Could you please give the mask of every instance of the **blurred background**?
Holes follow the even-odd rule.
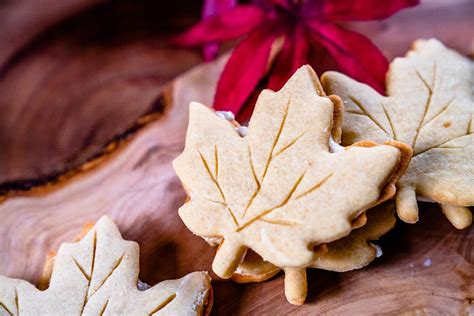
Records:
[[[199,49],[180,49],[169,45],[169,37],[182,31],[199,20],[202,2],[193,0],[157,1],[107,0],[2,0],[0,4],[0,182],[43,176],[67,166],[80,164],[93,154],[104,142],[125,129],[138,117],[152,107],[164,84],[184,71],[203,61]],[[348,28],[359,31],[376,43],[389,60],[404,53],[415,38],[436,37],[464,54],[473,54],[474,0],[425,0],[417,7],[403,11],[384,21],[347,23]]]

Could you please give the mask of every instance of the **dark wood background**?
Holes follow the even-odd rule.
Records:
[[[195,21],[200,9],[200,2],[178,0],[165,4],[161,1],[45,0],[0,0],[0,182],[43,177],[71,166],[78,166],[91,157],[112,137],[128,128],[137,118],[157,105],[164,85],[184,71],[202,62],[199,50],[183,50],[169,46],[167,39]],[[458,231],[450,226],[436,206],[424,205],[420,223],[416,225],[399,224],[381,242],[385,255],[366,269],[343,274],[309,270],[309,293],[307,305],[294,307],[286,303],[283,292],[282,276],[261,284],[241,285],[226,281],[214,281],[215,295],[214,314],[273,314],[300,313],[361,314],[365,312],[383,311],[389,313],[474,314],[474,252],[474,228]],[[414,39],[434,36],[465,54],[474,54],[474,4],[472,0],[429,0],[416,8],[404,11],[385,21],[347,24],[351,28],[368,35],[390,59],[404,54]],[[184,197],[177,183],[170,190],[176,190],[173,200],[163,202],[165,210],[173,213],[165,218],[179,226],[176,231],[158,227],[164,240],[152,242],[129,231],[125,236],[138,239],[145,249],[142,277],[146,282],[154,283],[168,277],[178,277],[191,271],[209,269],[213,250],[183,227],[175,213],[176,208]],[[33,266],[22,276],[34,282],[41,270],[41,266]],[[167,266],[160,261],[163,257],[175,259]],[[192,254],[179,253],[184,249],[194,249]],[[61,240],[49,240],[49,245],[57,245]],[[169,137],[162,128],[162,139]],[[185,238],[192,246],[185,246]],[[24,256],[20,249],[16,255]]]

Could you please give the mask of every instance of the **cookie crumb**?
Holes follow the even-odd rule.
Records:
[[[447,128],[451,126],[451,121],[446,121],[445,123],[444,121],[443,127]]]

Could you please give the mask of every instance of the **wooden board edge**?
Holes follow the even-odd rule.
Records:
[[[172,105],[172,84],[168,84],[164,88],[150,108],[133,122],[125,131],[115,135],[108,141],[103,144],[101,148],[81,163],[69,165],[43,176],[36,178],[22,179],[0,183],[0,203],[4,202],[8,199],[13,197],[42,195],[57,190],[74,179],[89,171],[97,168],[105,163],[113,157],[119,152],[145,128],[152,123],[157,121],[167,114]]]

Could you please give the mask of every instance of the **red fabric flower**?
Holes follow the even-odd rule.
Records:
[[[382,19],[390,16],[401,9],[419,4],[418,0],[289,0],[254,0],[252,4],[240,5],[229,4],[225,9],[218,10],[175,39],[176,44],[189,47],[217,43],[247,35],[235,48],[220,77],[214,100],[214,107],[219,110],[229,110],[237,114],[239,120],[246,120],[251,113],[251,108],[244,108],[245,103],[253,108],[255,91],[261,88],[280,89],[297,68],[305,64],[311,64],[319,73],[328,69],[336,69],[370,85],[383,93],[385,74],[388,68],[388,62],[378,48],[368,39],[360,34],[343,28],[335,23],[342,21],[360,21]],[[276,40],[282,38],[281,48],[274,54]]]

